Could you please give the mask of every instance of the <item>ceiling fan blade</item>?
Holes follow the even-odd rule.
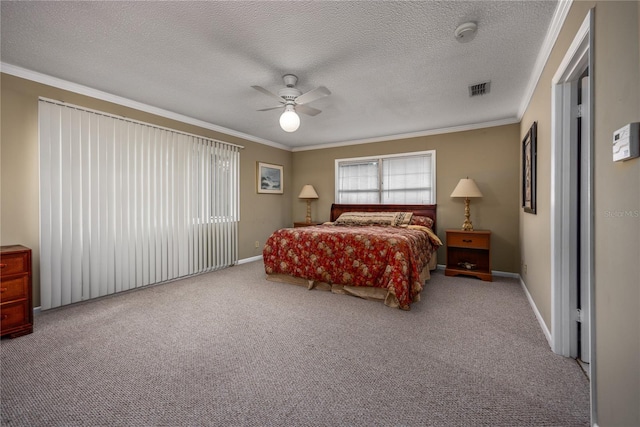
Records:
[[[257,90],[266,95],[276,99],[280,102],[284,103],[284,99],[281,97],[267,90],[260,86],[250,86],[253,88]]]
[[[305,114],[310,116],[314,116],[322,112],[321,111],[321,110],[305,105],[300,105],[298,104],[294,107],[297,112]]]
[[[267,111],[277,109],[282,109],[283,107],[283,105],[278,105],[280,106],[276,106],[260,109],[256,111]]]
[[[309,103],[323,97],[332,94],[325,86],[321,86],[297,97],[295,101],[297,105]]]

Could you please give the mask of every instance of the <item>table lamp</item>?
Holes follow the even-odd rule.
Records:
[[[469,231],[473,231],[473,226],[470,220],[470,202],[469,198],[479,198],[483,196],[476,184],[473,180],[467,177],[460,180],[456,187],[451,195],[451,197],[459,198],[464,197],[465,199],[465,220],[462,226],[462,230]]]
[[[311,223],[311,199],[318,199],[319,197],[316,191],[312,185],[306,184],[308,185],[304,185],[298,197],[301,199],[306,199],[307,204],[306,223],[309,224]]]

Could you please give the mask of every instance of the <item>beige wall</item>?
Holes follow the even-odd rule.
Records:
[[[40,84],[5,74],[1,74],[1,136],[0,155],[1,159],[0,192],[0,245],[22,244],[33,249],[34,306],[40,306],[39,277],[39,215],[38,128],[38,97],[41,96],[111,113],[158,125],[241,145],[245,147],[241,152],[240,188],[241,192],[241,220],[239,228],[239,258],[243,259],[261,255],[265,239],[275,230],[289,225],[292,220],[291,214],[292,187],[288,185],[292,174],[292,155],[290,151],[278,149],[128,108],[122,106]],[[256,194],[256,161],[268,162],[284,166],[285,195],[274,195]],[[255,241],[259,241],[259,247],[255,248]]]
[[[450,195],[460,179],[468,176],[476,181],[484,197],[471,200],[471,219],[475,229],[488,229],[492,231],[492,268],[499,271],[518,272],[520,259],[518,238],[519,186],[519,155],[520,149],[519,124],[513,124],[476,130],[390,141],[333,148],[293,152],[293,179],[294,193],[299,192],[304,184],[313,184],[319,195],[319,200],[312,203],[312,216],[314,220],[329,221],[330,205],[334,202],[335,159],[402,153],[429,150],[436,150],[437,175],[436,190],[438,213],[437,233],[444,241],[445,235],[444,230],[448,228],[460,229],[464,218],[464,200],[452,199]],[[306,202],[294,198],[294,220],[303,221],[306,214]],[[442,248],[438,255],[440,264],[445,262],[445,254]]]
[[[550,182],[551,80],[590,8],[595,7],[594,44],[591,51],[595,59],[594,74],[595,184],[594,196],[595,248],[595,311],[596,365],[595,374],[597,423],[601,426],[640,426],[640,216],[640,158],[618,163],[612,161],[611,140],[613,131],[628,123],[640,121],[640,88],[639,3],[610,1],[588,2],[574,2],[530,104],[523,118],[520,134],[524,135],[531,121],[538,120],[539,209],[537,215],[520,214],[520,240],[523,261],[528,264],[528,272],[521,275],[548,327],[551,323],[551,299],[549,258],[550,248]]]
[[[611,142],[613,131],[630,122],[640,122],[640,64],[638,30],[638,2],[597,2],[595,17],[595,210],[596,333],[598,418],[600,426],[619,425],[640,425],[640,216],[640,158],[621,163],[612,161]],[[618,217],[619,212],[634,212],[634,216]]]

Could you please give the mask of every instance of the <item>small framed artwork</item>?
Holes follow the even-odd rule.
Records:
[[[265,163],[261,162],[257,162],[257,192],[265,194],[283,194],[283,166]]]
[[[534,122],[522,142],[522,205],[525,212],[529,213],[536,214],[536,178],[537,156],[537,122]]]

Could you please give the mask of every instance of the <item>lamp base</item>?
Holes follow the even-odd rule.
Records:
[[[306,221],[307,224],[311,224],[311,200],[309,199],[307,199],[307,204]]]
[[[462,226],[462,230],[467,231],[473,231],[473,227],[472,223],[470,219],[470,202],[469,198],[465,198],[465,220]]]

